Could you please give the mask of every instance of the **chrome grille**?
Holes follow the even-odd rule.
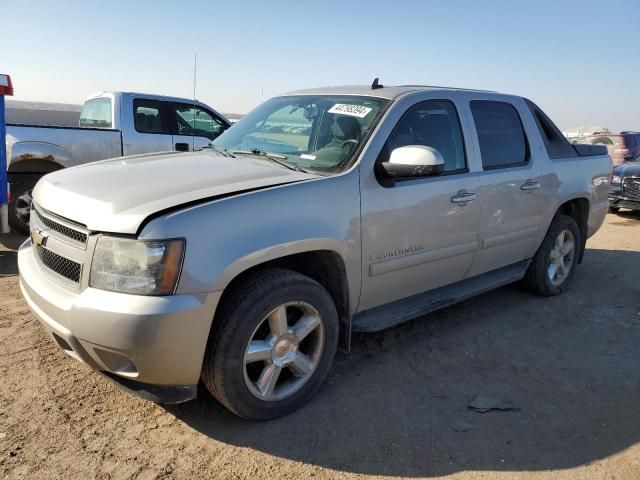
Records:
[[[49,229],[57,232],[75,242],[86,245],[88,237],[87,233],[75,229],[56,221],[49,217],[42,215],[36,207],[31,210],[31,215],[36,217],[36,221],[37,221]]]
[[[43,265],[57,274],[77,284],[80,282],[81,270],[81,264],[70,260],[40,246],[36,246],[37,253]]]
[[[625,178],[623,182],[623,191],[627,197],[633,200],[640,200],[640,178],[629,177],[631,178]]]

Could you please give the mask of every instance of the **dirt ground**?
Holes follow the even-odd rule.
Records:
[[[367,476],[525,479],[640,479],[640,214],[623,213],[607,217],[606,225],[588,243],[588,250],[569,291],[557,298],[539,298],[512,285],[379,334],[355,336],[351,354],[339,354],[330,375],[312,403],[284,419],[256,424],[238,419],[221,408],[202,388],[197,401],[166,409],[130,396],[64,353],[47,338],[20,296],[15,259],[20,238],[5,235],[0,256],[0,477],[9,479],[56,478],[290,478],[361,478]],[[514,403],[518,410],[477,414],[466,406],[479,393],[497,395]],[[452,429],[462,421],[473,427],[464,433]]]

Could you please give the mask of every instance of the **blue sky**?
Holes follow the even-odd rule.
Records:
[[[86,96],[101,90],[131,90],[190,97],[192,93],[193,52],[198,54],[197,98],[222,111],[244,113],[269,97],[292,89],[341,84],[369,84],[376,75],[386,84],[431,84],[496,90],[526,96],[540,105],[563,128],[596,124],[616,129],[640,129],[640,0],[578,1],[391,1],[224,1],[81,1],[0,0],[1,23],[0,72],[12,74],[17,100],[36,100],[81,103]]]

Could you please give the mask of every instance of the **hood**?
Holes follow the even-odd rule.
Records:
[[[90,230],[123,233],[135,233],[143,221],[150,215],[176,206],[232,193],[310,179],[317,176],[275,166],[257,157],[243,157],[229,158],[209,148],[200,152],[186,153],[175,152],[117,158],[61,170],[47,175],[39,181],[33,193],[34,201],[44,209],[84,225]]]
[[[622,177],[622,178],[632,176],[640,176],[640,162],[626,162],[621,164],[614,167],[613,173]]]

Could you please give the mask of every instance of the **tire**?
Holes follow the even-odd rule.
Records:
[[[618,207],[610,206],[608,209],[609,212],[612,213],[618,213],[620,211],[620,207]]]
[[[567,287],[574,275],[582,243],[579,229],[577,224],[573,218],[565,215],[557,215],[553,220],[543,241],[532,261],[523,280],[526,287],[542,296],[553,296],[561,294]],[[570,252],[568,245],[559,248],[559,237],[561,233],[565,233],[564,242],[571,241],[574,245]],[[557,267],[554,275],[553,264]],[[557,266],[562,262],[562,267]]]
[[[41,175],[25,174],[12,174],[10,180],[11,199],[8,206],[8,218],[11,228],[25,235],[29,235],[29,211],[31,207],[32,198],[31,197],[32,191]]]
[[[237,416],[252,420],[265,420],[286,415],[308,402],[329,371],[337,348],[339,325],[336,307],[329,293],[317,282],[293,271],[282,269],[269,269],[257,273],[229,293],[216,316],[205,354],[201,379],[213,396]],[[253,350],[261,356],[257,361],[249,351],[249,344],[264,346]],[[266,379],[277,378],[272,389]],[[284,324],[277,322],[284,317]],[[270,375],[278,370],[279,375]]]

